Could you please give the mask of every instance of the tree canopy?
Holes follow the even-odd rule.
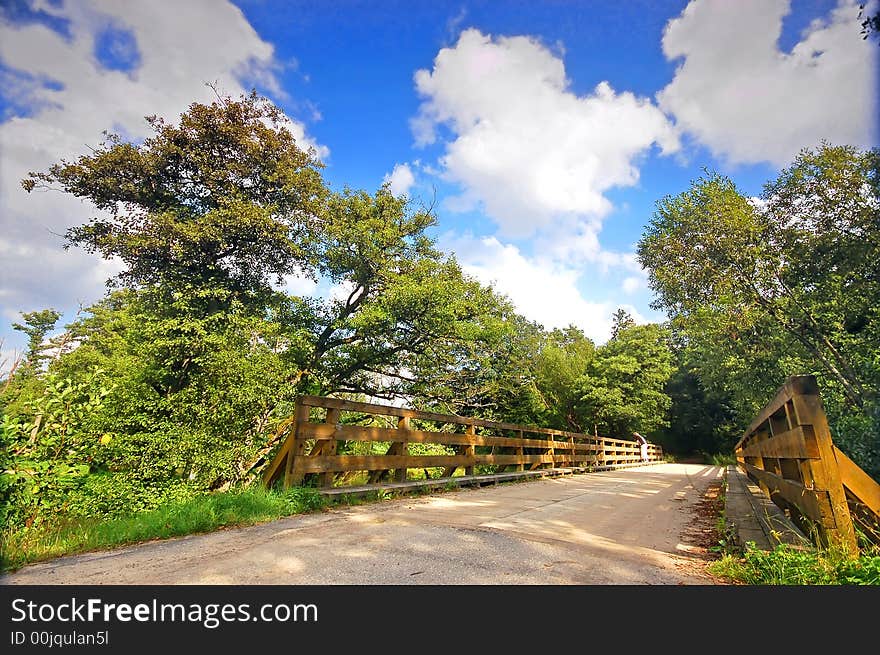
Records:
[[[117,257],[127,266],[118,279],[124,285],[220,286],[241,293],[265,290],[271,279],[316,264],[310,241],[318,229],[319,210],[326,192],[314,152],[303,150],[296,142],[283,111],[254,93],[237,99],[222,97],[209,105],[194,103],[181,117],[178,124],[169,124],[157,116],[146,117],[153,134],[140,145],[124,141],[119,135],[106,133],[105,141],[91,153],[53,165],[47,172],[33,172],[21,183],[27,191],[53,187],[90,201],[98,211],[88,223],[70,228],[66,233],[67,247],[78,246],[107,258]]]
[[[880,370],[877,354],[880,350],[880,180],[880,151],[822,144],[816,149],[805,149],[777,179],[766,184],[760,198],[746,198],[728,178],[711,172],[680,194],[662,199],[638,247],[638,259],[647,270],[656,296],[656,307],[667,311],[676,330],[710,388],[732,390],[741,407],[761,407],[788,374],[816,373],[823,382],[825,402],[840,414],[854,410],[870,422],[875,420]],[[861,441],[869,450],[878,451],[871,429],[863,426]]]

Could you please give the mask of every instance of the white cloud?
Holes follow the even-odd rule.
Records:
[[[446,233],[439,240],[441,249],[455,253],[464,271],[485,284],[492,284],[497,291],[509,297],[523,316],[540,323],[547,329],[562,328],[572,324],[582,329],[586,335],[598,343],[606,341],[610,336],[613,312],[622,305],[640,324],[646,321],[633,306],[609,302],[588,302],[577,287],[581,272],[574,268],[544,260],[532,259],[524,255],[515,245],[503,243],[493,236],[479,238],[469,235]]]
[[[667,24],[661,44],[668,60],[682,59],[672,82],[656,96],[662,109],[675,115],[677,124],[711,149],[713,153],[735,163],[770,162],[777,165],[787,165],[801,148],[816,146],[823,138],[833,143],[866,146],[876,143],[878,106],[877,44],[861,39],[858,3],[851,0],[842,0],[827,19],[813,21],[789,54],[781,51],[778,45],[783,19],[790,11],[790,0],[692,0],[681,15]]]
[[[623,291],[627,294],[632,294],[644,287],[644,279],[637,276],[628,276],[623,281],[622,285]]]
[[[72,159],[101,141],[103,129],[118,131],[135,140],[149,134],[143,115],[157,114],[172,121],[193,102],[211,102],[215,94],[204,83],[215,82],[221,92],[236,94],[255,84],[279,92],[273,46],[259,37],[240,10],[231,3],[205,0],[120,3],[112,0],[69,2],[60,7],[43,2],[41,9],[69,20],[69,39],[37,23],[18,25],[0,20],[0,62],[27,75],[18,75],[16,106],[27,105],[32,111],[0,123],[0,254],[3,260],[0,301],[7,312],[52,306],[61,309],[95,301],[103,294],[103,281],[118,269],[114,264],[76,250],[62,251],[60,233],[95,214],[89,204],[59,193],[25,193],[18,182],[30,171],[40,171],[63,158]],[[133,71],[107,70],[94,55],[95,36],[109,27],[130,30],[140,56]],[[328,150],[310,138],[301,123],[291,121],[290,128],[303,147],[314,146],[319,156],[327,157]],[[44,87],[41,80],[52,80],[53,84]],[[38,82],[26,82],[29,76]]]
[[[523,36],[495,38],[472,28],[463,32],[455,46],[441,49],[435,58],[432,70],[418,70],[413,79],[423,102],[411,125],[418,145],[436,142],[441,125],[453,132],[440,163],[447,179],[460,185],[464,193],[452,205],[459,209],[481,206],[499,226],[501,236],[526,237],[564,221],[593,234],[600,228],[599,219],[610,211],[611,204],[604,194],[612,188],[635,185],[639,179],[638,159],[657,144],[665,154],[679,149],[676,133],[664,114],[648,99],[625,92],[618,93],[606,82],[599,83],[590,95],[579,96],[570,91],[562,60],[537,41]]]
[[[310,278],[304,271],[297,271],[297,272],[284,276],[281,290],[286,293],[293,296],[310,296],[314,294],[320,283]]]
[[[408,163],[404,163],[395,165],[391,173],[385,175],[383,182],[390,182],[390,190],[395,195],[404,195],[408,194],[410,190],[415,183],[415,177]]]

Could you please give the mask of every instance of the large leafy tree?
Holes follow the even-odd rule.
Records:
[[[760,199],[747,199],[728,178],[712,173],[695,182],[686,192],[662,199],[638,248],[639,260],[648,271],[658,308],[665,309],[705,390],[714,394],[726,390],[743,426],[789,374],[815,373],[819,378],[838,442],[867,470],[877,469],[879,447],[877,398],[880,383],[880,221],[880,151],[822,144],[816,150],[806,149],[776,179],[766,185]]]
[[[326,298],[291,298],[289,329],[304,346],[292,353],[298,370],[294,383],[313,393],[346,392],[388,398],[425,393],[428,384],[436,380],[457,361],[457,349],[489,337],[509,306],[490,289],[465,276],[456,261],[439,253],[423,232],[436,220],[428,209],[411,207],[403,197],[395,197],[385,185],[372,195],[362,191],[332,194],[322,210],[322,232],[316,243],[317,271],[335,286]]]
[[[576,410],[579,401],[577,380],[586,373],[595,353],[595,345],[581,330],[573,326],[562,329],[555,329],[544,337],[542,346],[533,361],[537,388],[545,405],[544,422],[547,426],[580,432],[591,431],[593,426],[582,424],[582,418]]]
[[[873,358],[879,344],[877,301],[879,288],[880,242],[878,152],[823,145],[816,151],[805,150],[775,182],[767,185],[759,203],[745,198],[730,180],[714,173],[697,181],[688,191],[660,200],[652,221],[638,246],[639,261],[648,270],[652,287],[657,293],[657,307],[685,320],[708,313],[716,315],[736,332],[737,326],[757,326],[769,322],[838,384],[851,404],[862,409],[875,394],[868,381],[877,379],[877,365]],[[752,339],[777,339],[773,331],[753,332]]]
[[[325,190],[314,153],[299,147],[289,127],[289,121],[275,105],[254,93],[237,99],[221,97],[210,105],[195,103],[173,125],[156,116],[146,117],[153,134],[140,144],[125,142],[119,135],[107,134],[103,144],[73,161],[63,160],[45,172],[33,172],[21,183],[27,191],[54,187],[92,202],[98,212],[87,223],[70,228],[66,234],[67,246],[78,246],[107,258],[117,257],[126,265],[117,282],[137,286],[160,284],[187,287],[222,287],[240,294],[265,290],[271,279],[314,262],[309,245]]]
[[[418,399],[429,406],[443,412],[450,412],[521,424],[542,424],[546,406],[536,386],[535,359],[544,335],[541,326],[515,313],[509,301],[484,288],[483,304],[485,311],[479,320],[470,325],[468,338],[449,343],[445,355],[433,362],[427,361],[415,371],[422,382]]]
[[[651,433],[667,425],[666,413],[672,403],[665,391],[665,386],[673,371],[673,363],[668,331],[657,324],[639,325],[627,325],[619,328],[616,335],[596,351],[585,372],[576,382],[579,398],[575,410],[581,424],[594,427],[603,435],[629,439],[633,431]]]

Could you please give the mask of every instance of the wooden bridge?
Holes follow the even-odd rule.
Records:
[[[735,447],[735,454],[741,468],[788,517],[816,542],[825,545],[838,545],[853,554],[859,551],[859,541],[880,544],[880,485],[861,469],[833,443],[831,433],[814,376],[792,376],[778,391],[774,399],[763,408]]]
[[[313,481],[328,495],[364,493],[377,490],[422,487],[479,485],[520,478],[552,476],[645,465],[663,461],[662,448],[655,444],[647,444],[647,457],[643,460],[638,442],[530,426],[499,422],[326,397],[304,396],[297,400],[294,417],[282,424],[280,431],[285,440],[264,475],[264,483],[270,486],[279,482],[287,487]]]
[[[594,584],[715,584],[704,570],[716,520],[706,504],[720,488],[723,470],[719,466],[663,462],[660,447],[649,445],[649,462],[643,462],[637,442],[344,400],[305,396],[298,401],[295,414],[280,427],[284,442],[265,474],[266,484],[313,484],[329,495],[442,486],[490,486],[465,492],[436,494],[384,503],[342,504],[325,512],[294,516],[269,523],[128,548],[100,555],[87,554],[31,566],[2,579],[7,584]],[[834,446],[813,378],[792,378],[755,420],[735,449],[743,472],[758,483],[749,485],[758,497],[764,492],[780,506],[765,503],[753,518],[771,506],[820,541],[842,544],[854,554],[862,536],[879,524],[880,488]],[[527,485],[495,485],[499,481],[540,476],[554,478]]]
[[[648,462],[643,462],[637,442],[344,400],[306,396],[298,401],[295,414],[280,427],[284,442],[265,474],[266,484],[314,484],[328,495],[463,484],[488,488],[380,503],[343,504],[324,512],[294,516],[268,523],[168,541],[158,541],[97,555],[91,553],[33,565],[1,579],[3,584],[513,584],[715,584],[704,569],[716,520],[706,504],[721,486],[721,466],[663,462],[660,448],[650,444]],[[833,445],[814,379],[795,377],[757,417],[735,449],[743,471],[760,485],[749,485],[757,496],[765,491],[787,515],[820,541],[842,543],[854,554],[860,538],[879,524],[880,488]],[[533,476],[554,477],[531,485],[495,485],[499,481]]]
[[[266,485],[315,485],[326,495],[359,495],[383,490],[398,491],[436,487],[477,486],[530,477],[547,477],[649,465],[663,462],[663,450],[656,444],[647,444],[647,457],[643,459],[638,442],[593,435],[325,397],[303,396],[296,403],[295,414],[280,426],[279,435],[285,440],[262,478]],[[789,378],[751,424],[734,449],[739,467],[800,531],[821,545],[837,545],[856,555],[860,543],[880,543],[880,486],[834,444],[814,376],[796,376]],[[754,505],[754,520],[768,526],[766,510]]]

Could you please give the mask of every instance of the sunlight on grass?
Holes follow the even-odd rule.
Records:
[[[807,549],[781,544],[772,551],[761,551],[752,545],[747,547],[741,556],[729,553],[710,565],[709,572],[733,581],[751,585],[880,585],[880,548],[865,552],[857,559],[848,558],[843,554],[828,550]]]

